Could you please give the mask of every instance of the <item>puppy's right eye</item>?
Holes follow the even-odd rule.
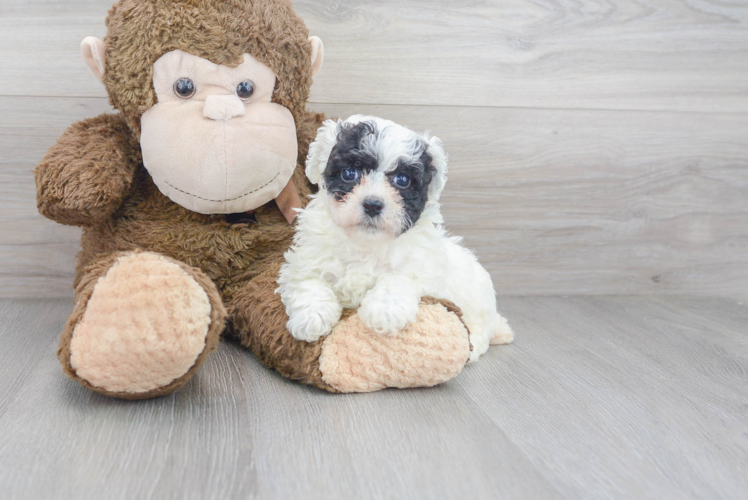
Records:
[[[191,79],[187,78],[179,78],[174,84],[173,89],[176,95],[181,98],[186,99],[190,98],[195,94],[196,90],[195,83]]]
[[[359,176],[359,174],[358,170],[349,168],[341,171],[341,179],[344,181],[349,182],[353,182],[357,180]]]

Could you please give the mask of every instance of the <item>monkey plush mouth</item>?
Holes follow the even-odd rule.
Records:
[[[279,177],[280,173],[277,173],[271,180],[264,185],[254,189],[244,194],[234,198],[225,199],[221,200],[216,200],[206,199],[199,196],[195,194],[184,191],[173,185],[167,181],[162,181],[167,185],[175,190],[182,192],[182,193],[197,199],[208,202],[223,203],[228,202],[232,202],[254,193],[263,189],[271,184]]]
[[[255,107],[270,108],[279,118],[269,134],[266,124],[261,125],[250,115],[225,121],[207,120],[201,117],[196,121],[191,120],[197,113],[188,106],[166,103],[153,106],[142,117],[141,145],[144,165],[163,194],[189,210],[206,214],[247,212],[265,204],[277,197],[289,181],[296,165],[297,147],[294,120],[289,110],[273,103],[255,104]],[[263,139],[271,136],[272,140]]]

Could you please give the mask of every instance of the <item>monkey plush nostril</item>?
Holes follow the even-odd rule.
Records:
[[[380,215],[383,208],[384,208],[384,204],[382,200],[378,198],[368,198],[363,201],[363,206],[365,214],[372,218]]]
[[[203,116],[216,121],[227,120],[239,116],[244,116],[246,112],[245,104],[240,98],[235,95],[211,95],[207,97],[203,106]]]

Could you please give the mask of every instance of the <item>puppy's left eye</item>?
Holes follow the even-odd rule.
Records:
[[[348,182],[352,182],[358,179],[359,175],[359,174],[358,170],[349,168],[341,171],[341,176],[342,180]]]
[[[236,90],[236,94],[240,99],[245,100],[249,99],[254,93],[255,89],[254,83],[250,80],[245,80],[237,85]]]
[[[398,173],[394,178],[394,184],[399,188],[404,189],[409,187],[411,183],[411,177],[404,173]]]

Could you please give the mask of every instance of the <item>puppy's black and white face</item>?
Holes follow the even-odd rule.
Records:
[[[320,186],[330,198],[330,211],[334,222],[352,236],[361,236],[370,239],[392,239],[411,228],[418,220],[434,192],[431,185],[439,175],[433,153],[434,147],[428,140],[404,127],[382,119],[368,117],[362,120],[351,120],[336,124],[334,141],[323,169],[319,166],[321,171]],[[440,147],[438,154],[444,157]]]

